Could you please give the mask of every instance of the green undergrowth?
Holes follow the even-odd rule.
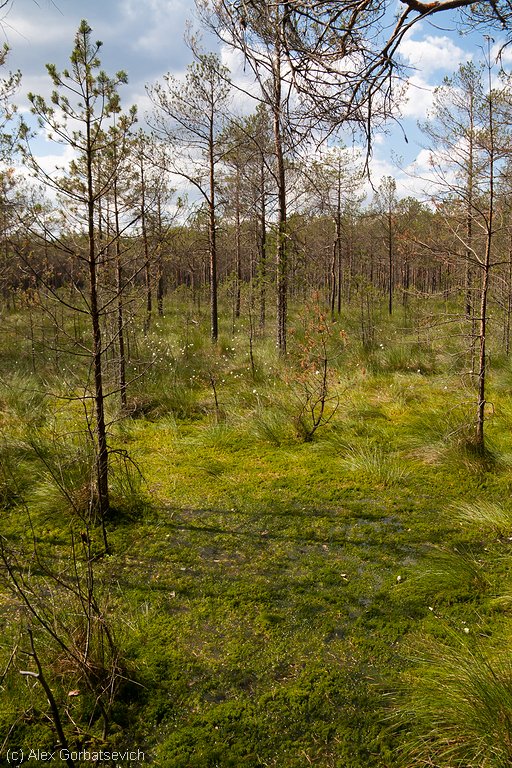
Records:
[[[416,765],[457,768],[500,768],[510,762],[512,679],[506,653],[512,634],[512,538],[510,405],[507,387],[512,366],[500,357],[490,375],[487,452],[475,452],[472,441],[475,393],[455,354],[453,340],[425,331],[423,317],[378,318],[371,347],[362,345],[354,320],[347,314],[329,332],[329,416],[307,441],[298,425],[317,390],[320,332],[301,316],[286,360],[279,359],[268,336],[249,338],[249,328],[240,323],[232,337],[224,327],[216,349],[210,346],[203,316],[177,308],[137,340],[135,370],[147,372],[129,385],[129,407],[122,413],[114,397],[108,400],[112,509],[107,525],[111,553],[100,553],[96,528],[81,530],[80,510],[91,462],[79,401],[63,400],[34,381],[27,365],[0,381],[2,541],[12,577],[1,568],[0,719],[3,749],[52,749],[57,741],[42,690],[17,671],[31,665],[26,631],[31,627],[71,743],[95,747],[145,750],[146,762],[164,768],[297,768],[308,765],[337,768],[410,768]],[[111,628],[119,674],[110,706],[108,733],[102,733],[93,698],[80,677],[13,591],[12,574],[24,577],[38,606],[52,613],[53,626],[68,628],[82,590],[94,587],[100,619]],[[69,628],[74,643],[84,624]]]

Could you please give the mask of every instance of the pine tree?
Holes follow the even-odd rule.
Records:
[[[118,87],[127,82],[127,75],[121,71],[111,78],[102,70],[98,55],[102,42],[92,42],[92,31],[87,21],[82,20],[75,37],[75,45],[70,57],[71,67],[60,72],[53,63],[46,66],[54,86],[50,104],[41,95],[29,94],[33,114],[37,116],[40,127],[46,130],[52,139],[72,149],[76,156],[66,177],[55,177],[44,170],[30,151],[30,133],[27,127],[23,130],[26,141],[25,154],[38,179],[57,192],[64,205],[64,214],[76,229],[84,233],[86,246],[82,247],[84,238],[69,239],[67,246],[72,258],[84,266],[87,276],[87,289],[83,305],[70,307],[87,315],[89,321],[91,365],[93,376],[92,399],[94,403],[93,425],[89,431],[94,443],[94,490],[90,502],[91,511],[101,520],[105,549],[108,550],[105,524],[110,512],[109,485],[109,452],[105,411],[104,353],[105,349],[102,324],[111,300],[102,301],[100,290],[100,275],[108,245],[101,240],[98,229],[100,201],[115,184],[118,168],[113,166],[106,176],[97,171],[108,153],[111,158],[113,145],[119,142],[119,131],[128,132],[135,119],[135,109],[120,117],[120,102]],[[113,133],[109,129],[115,116],[117,130]]]

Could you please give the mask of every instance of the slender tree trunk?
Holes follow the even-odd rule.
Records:
[[[265,165],[263,155],[261,159],[260,174],[261,190],[259,217],[260,218],[259,249],[258,280],[259,286],[259,327],[261,331],[265,328],[266,318],[266,195],[265,172]]]
[[[476,435],[476,446],[479,452],[485,452],[485,437],[484,430],[485,418],[487,361],[486,356],[487,305],[491,264],[491,257],[493,241],[494,215],[494,165],[496,158],[496,152],[494,130],[494,102],[492,92],[490,56],[489,52],[488,65],[488,122],[489,136],[488,140],[489,152],[489,203],[487,217],[485,254],[482,266],[480,305],[479,333],[478,382],[478,397]]]
[[[146,211],[146,195],[145,180],[144,157],[141,149],[139,160],[140,180],[141,205],[140,212],[142,241],[143,247],[144,271],[146,295],[146,312],[144,322],[144,334],[146,335],[150,329],[152,313],[152,295],[151,272],[151,263],[147,230]]]
[[[473,313],[473,299],[472,292],[473,288],[472,283],[473,278],[472,274],[471,263],[474,257],[473,252],[473,198],[474,176],[474,93],[471,88],[470,94],[469,117],[470,122],[468,132],[469,139],[468,156],[467,187],[466,235],[465,293],[465,314],[468,321]]]
[[[508,271],[506,289],[507,293],[506,306],[505,339],[505,345],[506,355],[508,356],[510,352],[510,333],[512,309],[512,231],[509,235],[509,250]]]
[[[340,315],[341,311],[342,299],[343,277],[343,260],[342,253],[341,230],[341,219],[339,222],[339,235],[337,232],[337,237],[338,259],[337,263],[338,273],[338,280],[337,303],[337,314]]]
[[[405,258],[403,266],[402,297],[402,301],[404,308],[407,308],[408,304],[409,291],[410,285],[410,266],[407,256]]]
[[[234,318],[237,319],[240,317],[241,302],[241,284],[242,280],[241,257],[241,228],[240,195],[240,163],[237,159],[236,166],[235,215],[235,281],[234,304]]]
[[[392,315],[393,307],[393,225],[391,208],[388,211],[388,311],[389,315]]]
[[[466,237],[465,289],[465,317],[471,322],[470,341],[470,370],[474,375],[476,360],[476,351],[475,347],[477,336],[473,291],[473,276],[472,263],[474,259],[473,246],[473,220],[474,212],[473,207],[474,185],[474,107],[475,94],[472,88],[470,94],[469,117],[469,135],[467,185]]]
[[[113,192],[114,200],[115,236],[116,289],[117,297],[117,326],[119,357],[119,367],[118,371],[119,377],[120,398],[122,410],[127,408],[126,361],[124,330],[124,298],[123,294],[124,288],[123,281],[121,248],[120,235],[119,212],[117,193],[117,181],[114,180]]]
[[[208,202],[209,224],[209,264],[210,298],[211,334],[211,338],[214,343],[218,340],[218,304],[217,281],[217,249],[216,226],[216,201],[215,178],[214,135],[214,105],[212,102],[210,116],[208,151],[209,165],[209,198]]]
[[[330,307],[331,317],[334,319],[337,288],[337,275],[336,271],[337,257],[337,244],[335,240],[332,249],[332,254],[330,264]]]
[[[476,445],[479,451],[483,452],[485,448],[484,426],[485,418],[486,392],[486,374],[487,368],[486,361],[487,303],[489,283],[491,244],[492,231],[489,229],[487,236],[486,249],[484,262],[482,266],[482,276],[480,306],[479,331],[478,383],[478,400],[477,415],[476,438]]]
[[[157,253],[157,309],[159,317],[163,317],[164,313],[164,279],[163,258],[162,239],[163,241],[162,225],[161,202],[159,196],[157,203],[158,244]]]
[[[93,163],[91,129],[91,122],[89,118],[86,125],[87,141],[87,153],[86,157],[87,173],[87,209],[88,231],[88,255],[90,314],[92,329],[92,348],[94,387],[94,397],[97,443],[96,467],[98,503],[98,509],[102,525],[105,550],[109,550],[106,534],[105,523],[110,510],[108,479],[108,450],[104,403],[102,360],[103,352],[98,291],[97,258],[94,220],[95,206],[95,199],[93,185]],[[86,106],[90,112],[89,105],[90,97],[87,97]]]
[[[277,346],[281,355],[285,355],[287,346],[287,303],[288,281],[287,246],[287,219],[286,180],[281,125],[282,93],[280,44],[278,39],[276,45],[276,59],[273,72],[274,84],[273,123],[277,186],[278,206],[277,243],[276,265],[277,269]]]
[[[337,295],[337,309],[339,315],[341,311],[341,299],[342,259],[342,243],[341,236],[342,232],[341,221],[341,187],[340,180],[338,177],[337,200],[337,204],[335,222],[335,238],[331,266],[331,316],[334,317],[336,300]]]

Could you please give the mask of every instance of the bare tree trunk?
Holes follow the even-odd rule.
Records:
[[[157,261],[157,309],[159,317],[163,317],[164,311],[164,274],[163,263],[162,240],[162,224],[161,201],[159,196],[157,203],[158,240]]]
[[[89,245],[88,256],[90,303],[90,312],[93,341],[92,351],[94,379],[94,397],[97,443],[96,450],[97,500],[99,513],[102,524],[105,549],[109,550],[106,535],[105,522],[110,509],[108,479],[108,451],[104,403],[102,360],[103,351],[97,285],[97,269],[94,224],[94,202],[90,153],[88,159],[88,241]]]
[[[512,310],[512,232],[509,236],[509,250],[508,271],[506,289],[507,292],[506,307],[505,336],[505,345],[506,355],[508,356],[510,352],[510,334]]]
[[[479,451],[483,452],[485,448],[484,425],[485,418],[486,392],[486,373],[487,369],[486,360],[487,303],[489,283],[491,244],[492,233],[491,229],[492,215],[491,215],[487,237],[485,257],[482,267],[482,275],[480,305],[479,330],[478,387],[478,400],[476,434],[476,446]]]
[[[341,311],[342,299],[343,277],[343,265],[342,250],[341,235],[339,235],[337,239],[338,247],[338,281],[337,304],[337,314],[340,315]]]
[[[393,307],[393,281],[394,277],[393,272],[393,228],[392,213],[391,208],[388,211],[388,311],[389,315],[392,315]]]
[[[146,312],[144,322],[144,334],[146,335],[150,329],[152,313],[152,297],[151,268],[149,247],[147,231],[146,210],[146,198],[145,175],[143,152],[141,148],[139,159],[140,181],[140,191],[141,197],[140,206],[140,212],[141,228],[143,248],[144,269],[146,296]]]
[[[259,245],[258,281],[259,287],[259,306],[260,310],[259,319],[259,327],[261,331],[265,328],[266,318],[266,194],[265,171],[265,164],[263,155],[261,159],[260,176],[261,184],[260,195],[261,193],[259,214],[260,222]]]
[[[236,230],[235,235],[235,286],[234,309],[234,316],[236,320],[240,317],[241,301],[241,284],[242,280],[241,257],[241,225],[240,202],[240,170],[239,163],[236,164],[236,197],[235,201],[236,209],[235,213],[236,217],[235,226]]]
[[[277,275],[277,346],[281,355],[286,355],[287,339],[287,303],[288,281],[287,246],[287,218],[286,181],[281,126],[281,120],[282,96],[280,43],[278,38],[276,44],[276,58],[273,75],[274,79],[273,121],[274,143],[276,158],[276,174],[278,194],[277,255],[276,259]]]
[[[467,184],[467,203],[466,226],[466,247],[465,292],[465,314],[468,321],[474,313],[473,308],[472,284],[473,278],[471,267],[471,262],[474,258],[473,251],[473,199],[474,177],[474,91],[470,89],[469,121],[468,134],[469,138],[468,157]]]
[[[337,288],[337,275],[336,271],[337,255],[337,242],[335,241],[332,248],[332,254],[330,262],[330,302],[329,300],[331,316],[334,319]]]
[[[208,148],[209,166],[209,198],[208,202],[209,224],[209,264],[210,298],[211,334],[211,338],[214,343],[218,340],[218,304],[217,281],[217,250],[216,227],[216,220],[215,169],[214,146],[214,122],[213,105],[212,103],[209,131],[209,144]]]
[[[108,450],[104,403],[102,360],[103,353],[98,290],[96,242],[94,219],[95,207],[95,200],[93,184],[93,160],[90,109],[91,96],[88,90],[89,85],[86,81],[87,94],[85,98],[87,115],[86,130],[87,204],[88,238],[88,258],[90,313],[92,332],[92,351],[94,386],[94,398],[97,443],[96,448],[96,477],[98,513],[101,521],[105,550],[109,551],[105,524],[110,508],[108,480]]]
[[[489,203],[487,214],[485,256],[481,266],[482,270],[480,304],[479,333],[478,384],[478,395],[476,437],[476,447],[479,452],[483,453],[485,449],[485,437],[484,433],[486,394],[486,384],[487,362],[486,358],[487,306],[493,239],[494,217],[494,164],[496,160],[496,151],[494,129],[494,101],[492,93],[490,54],[489,50],[488,59],[488,127],[489,181],[488,195]],[[490,38],[488,44],[490,50]]]
[[[119,357],[119,367],[118,371],[119,377],[120,399],[122,409],[126,409],[127,403],[126,368],[125,340],[124,335],[124,301],[123,292],[124,290],[123,281],[121,251],[119,213],[117,194],[117,183],[114,179],[113,194],[114,200],[115,236],[116,289],[117,297],[117,326]]]
[[[342,262],[342,243],[341,236],[342,232],[341,223],[341,186],[339,176],[338,178],[337,201],[335,224],[335,238],[331,266],[331,278],[332,282],[331,289],[331,316],[334,318],[336,299],[337,294],[337,311],[339,315],[341,311],[341,298]]]

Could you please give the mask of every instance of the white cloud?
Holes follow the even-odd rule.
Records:
[[[495,41],[491,48],[491,62],[495,62],[499,59],[500,63],[506,66],[510,66],[512,63],[512,50],[510,46],[505,44],[505,42],[502,38],[502,40]]]
[[[60,154],[53,153],[51,154],[43,153],[35,156],[35,160],[44,172],[53,177],[58,177],[62,175],[63,171],[62,169],[67,169],[71,161],[77,157],[76,152],[70,146],[65,146]],[[51,147],[55,148],[54,143]]]
[[[244,60],[242,54],[226,45],[222,45],[220,51],[220,55],[221,63],[229,69],[235,89],[233,96],[233,109],[236,113],[246,115],[252,113],[256,109],[258,93],[260,89],[250,68],[244,65]]]
[[[404,101],[401,105],[401,113],[403,117],[412,117],[418,119],[424,118],[432,104],[434,86],[425,81],[420,75],[414,75],[408,78],[408,83]]]
[[[2,22],[2,30],[8,44],[15,50],[21,46],[37,44],[44,38],[44,46],[53,46],[57,44],[68,43],[73,40],[73,36],[76,31],[76,26],[70,18],[52,15],[51,22],[44,27],[44,33],[41,28],[42,15],[35,12],[31,14],[18,12],[15,6],[12,11]]]
[[[363,187],[368,202],[372,201],[375,191],[383,177],[389,176],[395,179],[397,196],[400,199],[411,196],[428,203],[435,191],[439,189],[439,176],[430,163],[430,151],[426,149],[420,149],[414,160],[406,165],[402,165],[398,160],[394,162],[390,160],[386,154],[386,146],[378,143],[375,147],[375,152],[370,162],[371,178],[365,180]]]
[[[44,66],[47,61],[54,62],[59,70],[68,65],[74,36],[81,18],[85,15],[93,30],[93,39],[101,39],[104,43],[101,53],[102,63],[108,74],[124,68],[128,73],[129,85],[120,89],[123,106],[135,103],[139,106],[139,121],[143,124],[146,111],[151,111],[152,106],[144,87],[146,83],[152,83],[168,71],[179,77],[183,75],[192,57],[183,40],[187,19],[193,18],[194,0],[66,0],[15,0],[3,32],[13,49],[7,68],[23,69],[23,81],[17,99],[22,112],[29,108],[24,93],[31,91],[48,98],[52,85]],[[409,86],[401,107],[409,143],[405,145],[402,133],[391,124],[389,134],[378,134],[374,140],[374,156],[371,162],[373,178],[377,183],[382,175],[396,176],[400,194],[411,194],[412,181],[407,170],[401,171],[388,159],[392,151],[407,154],[406,164],[413,160],[416,131],[415,120],[423,117],[431,102],[434,84],[438,84],[442,75],[454,73],[460,61],[471,59],[471,54],[464,51],[461,45],[473,46],[476,59],[480,54],[474,39],[465,42],[446,32],[441,32],[423,22],[404,41],[401,49],[404,63],[417,71],[410,71]],[[219,50],[222,62],[231,68],[236,85],[250,93],[258,93],[250,68],[244,67],[240,55],[218,44],[207,32],[203,32],[202,44],[205,50]],[[37,152],[47,169],[66,161],[59,153],[61,148],[40,138],[37,142]],[[256,102],[240,90],[234,95],[234,108],[240,113],[247,114],[255,110]],[[416,167],[420,176],[429,174],[423,149],[416,158]],[[505,49],[504,62],[512,64],[512,50]]]
[[[71,161],[77,156],[70,146],[61,147],[45,142],[42,138],[33,144],[34,154],[34,162],[40,167],[43,174],[47,174],[51,178],[56,179],[63,176]],[[29,188],[40,189],[43,182],[41,174],[35,174],[33,169],[29,165],[25,165],[20,161],[15,167],[15,172],[18,177],[26,181]],[[55,202],[56,198],[56,190],[51,186],[46,186],[45,189],[46,198],[50,201]],[[63,150],[59,155],[55,150],[60,148]],[[48,150],[51,145],[52,151]]]
[[[423,148],[418,153],[414,160],[400,171],[403,179],[403,188],[410,190],[406,193],[424,201],[430,201],[434,198],[438,198],[454,188],[456,184],[456,175],[454,170],[442,155],[436,153],[429,149]]]
[[[451,38],[446,35],[427,35],[421,40],[416,40],[408,36],[403,42],[400,49],[402,56],[408,65],[421,71],[423,76],[442,70],[452,71],[456,69],[459,62],[471,60],[472,54],[464,50],[455,44]]]
[[[420,171],[426,171],[431,170],[432,166],[432,151],[429,149],[421,149],[418,154],[414,162],[415,168]]]
[[[185,19],[191,16],[193,5],[185,0],[143,0],[125,0],[120,6],[121,19],[133,31],[130,46],[133,50],[139,50],[155,57],[160,57],[162,50],[169,47],[171,41],[172,48],[176,47],[176,29],[180,29],[182,36],[185,29]]]

